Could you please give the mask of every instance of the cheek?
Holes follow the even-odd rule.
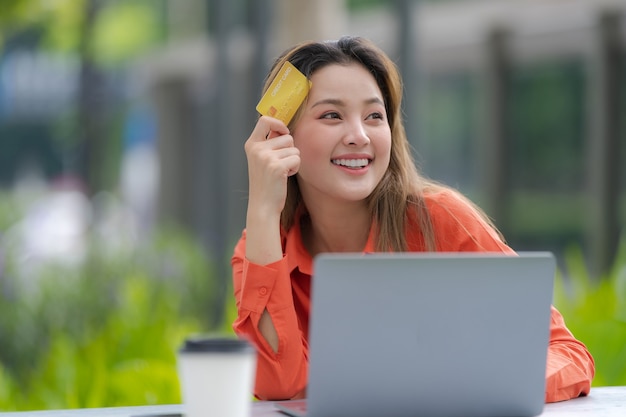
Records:
[[[321,147],[307,143],[300,146],[296,146],[299,148],[301,161],[301,166],[314,166],[312,167],[320,166],[322,162],[328,160],[328,153],[324,151]]]
[[[318,160],[322,158],[327,160],[329,150],[320,139],[319,135],[311,134],[314,133],[305,130],[301,130],[296,134],[294,136],[294,146],[300,150],[301,163],[306,163],[309,161]]]
[[[390,158],[392,142],[391,138],[391,134],[389,131],[388,133],[381,135],[381,136],[377,142],[377,154],[381,155],[385,155],[386,159]]]

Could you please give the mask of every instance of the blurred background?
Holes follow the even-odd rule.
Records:
[[[553,250],[560,263],[554,302],[575,334],[588,345],[599,367],[595,385],[626,384],[626,249],[621,242],[626,221],[626,0],[0,0],[0,409],[70,408],[179,402],[174,353],[185,335],[194,332],[229,332],[234,313],[229,258],[245,223],[247,172],[243,145],[256,121],[255,107],[267,69],[281,51],[299,41],[333,39],[346,34],[368,37],[395,60],[405,80],[404,117],[417,162],[424,174],[458,188],[488,212],[515,250]]]

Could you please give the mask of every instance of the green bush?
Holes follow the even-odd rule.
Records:
[[[609,273],[597,279],[593,279],[585,263],[583,253],[577,248],[572,248],[566,253],[564,273],[558,275],[555,287],[555,305],[563,315],[569,328],[577,338],[586,344],[596,363],[596,374],[592,385],[599,386],[626,385],[626,244],[622,244],[614,265]]]
[[[9,247],[0,245],[0,394],[0,411],[122,406],[176,403],[180,401],[175,354],[186,334],[201,332],[232,332],[230,326],[236,315],[235,305],[226,281],[218,279],[215,266],[201,247],[183,232],[169,230],[156,233],[149,242],[136,249],[111,256],[97,241],[92,242],[87,260],[77,267],[48,264],[29,268],[29,273],[20,272],[16,258]],[[595,359],[597,369],[594,386],[626,384],[626,244],[623,244],[612,272],[599,279],[593,279],[587,270],[581,250],[571,248],[565,256],[565,267],[557,276],[555,288],[555,306],[560,310],[573,333],[586,344]],[[19,208],[0,194],[0,230],[5,230],[18,218]],[[221,311],[224,295],[228,300],[225,311]]]
[[[214,269],[199,246],[182,233],[169,231],[156,235],[151,243],[135,251],[111,257],[95,245],[87,260],[79,267],[52,265],[39,266],[34,274],[20,274],[9,253],[0,281],[0,410],[25,410],[140,405],[175,403],[180,401],[175,352],[186,335],[199,332],[230,331],[229,326],[218,328],[214,325],[224,314],[210,308],[218,304],[216,298],[222,296]]]

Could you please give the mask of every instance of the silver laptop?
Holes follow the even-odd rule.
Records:
[[[533,252],[510,256],[500,254],[452,253],[323,254],[315,258],[310,328],[309,379],[306,400],[275,402],[279,410],[297,417],[388,417],[401,416],[526,417],[541,414],[544,405],[546,361],[555,270],[553,254]]]

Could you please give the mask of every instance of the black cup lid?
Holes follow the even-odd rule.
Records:
[[[253,352],[254,350],[253,346],[246,340],[232,337],[208,336],[193,336],[187,338],[180,350],[181,353],[203,353],[207,352],[224,353],[242,353]]]

